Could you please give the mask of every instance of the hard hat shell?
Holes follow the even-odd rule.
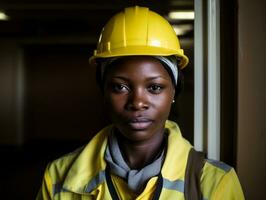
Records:
[[[179,61],[179,68],[182,69],[188,64],[188,58],[184,54],[183,49],[180,48],[180,44],[175,32],[172,27],[168,22],[168,21],[158,14],[145,7],[134,6],[136,7],[130,7],[112,17],[103,28],[98,43],[97,48],[94,52],[94,55],[90,59],[90,64],[95,64],[97,58],[105,58],[121,56],[146,55],[149,56],[168,56],[175,55]]]

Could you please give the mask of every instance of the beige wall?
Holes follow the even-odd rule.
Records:
[[[265,199],[266,193],[265,187],[266,173],[265,174],[266,166],[266,104],[266,39],[266,2],[261,0],[239,0],[238,23],[238,91],[238,137],[237,160],[237,168],[239,176],[246,194],[246,199],[253,200]]]

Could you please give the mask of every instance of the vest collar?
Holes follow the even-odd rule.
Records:
[[[105,170],[106,166],[106,163],[104,159],[105,150],[107,145],[107,139],[111,129],[112,129],[112,126],[108,126],[100,131],[85,147],[78,156],[71,166],[64,181],[63,180],[62,188],[65,190],[70,191],[81,194],[88,193],[90,188],[87,188],[91,185],[90,183],[97,177],[102,177],[103,175],[101,172]]]
[[[182,137],[180,130],[177,124],[173,122],[168,120],[165,126],[168,131],[169,136],[168,137],[168,143],[166,155],[164,163],[162,169],[162,174],[163,178],[165,178],[171,181],[182,180],[184,180],[187,161],[189,152],[192,147],[190,143]]]
[[[105,152],[107,145],[108,136],[111,132],[113,125],[112,125],[105,128],[98,133],[85,147],[78,156],[71,166],[65,179],[63,182],[62,187],[65,190],[70,191],[81,194],[85,194],[91,191],[96,187],[95,183],[97,183],[105,181],[105,175],[106,163],[104,157]],[[169,180],[169,181],[184,180],[185,176],[185,172],[187,160],[190,148],[193,147],[182,136],[179,128],[177,124],[168,120],[167,119],[165,126],[168,131],[168,142],[165,160],[162,169],[161,173],[163,178]]]

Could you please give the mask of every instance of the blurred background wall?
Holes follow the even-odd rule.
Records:
[[[266,72],[265,63],[266,41],[265,37],[266,31],[266,2],[258,0],[253,1],[243,0],[239,0],[238,29],[238,104],[238,130],[237,153],[237,169],[244,188],[246,192],[246,198],[251,200],[260,199],[265,199],[266,194],[265,189],[266,171],[266,119],[265,115],[266,111],[266,97],[265,82]]]
[[[0,9],[8,15],[10,19],[0,21],[0,147],[1,159],[0,190],[3,196],[8,195],[5,199],[34,199],[40,186],[44,169],[48,162],[88,142],[90,138],[108,122],[101,103],[101,94],[95,83],[95,69],[88,64],[88,59],[92,54],[102,27],[113,14],[127,6],[138,4],[147,6],[166,17],[173,26],[177,25],[183,28],[183,32],[178,32],[182,46],[190,59],[190,65],[184,70],[185,78],[185,89],[178,99],[170,118],[178,122],[185,137],[193,143],[194,67],[194,61],[193,20],[174,20],[169,17],[169,11],[191,11],[194,7],[193,0],[176,0],[152,1],[94,0],[90,1],[80,0],[38,0],[1,0]],[[265,52],[265,28],[266,24],[265,3],[259,0],[250,1],[246,0],[221,1],[221,90],[222,94],[221,133],[221,159],[236,168],[245,192],[247,199],[262,199],[266,196],[262,181],[266,179],[264,170],[266,166],[265,148],[266,144],[265,134],[265,107],[266,99],[264,85],[265,69],[263,60]]]

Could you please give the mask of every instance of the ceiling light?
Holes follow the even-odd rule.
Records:
[[[168,16],[170,19],[185,20],[193,20],[194,18],[194,11],[173,11],[169,12]]]
[[[4,13],[5,12],[0,11],[0,20],[8,20],[9,18],[9,16]]]

